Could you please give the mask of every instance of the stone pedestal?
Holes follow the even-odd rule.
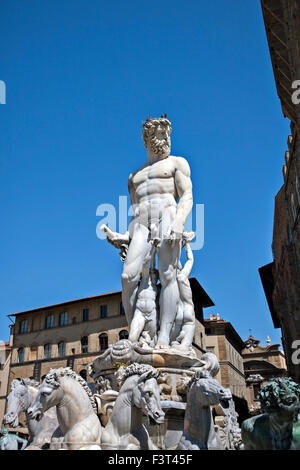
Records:
[[[155,446],[160,449],[175,449],[180,439],[183,430],[187,391],[189,382],[197,369],[203,367],[204,362],[197,358],[193,351],[190,353],[184,353],[170,348],[165,350],[145,349],[133,344],[128,340],[122,340],[111,346],[101,355],[94,359],[90,366],[90,374],[96,383],[95,388],[97,394],[97,388],[103,393],[106,390],[111,389],[117,391],[119,390],[119,386],[116,372],[120,366],[128,366],[133,363],[148,364],[156,368],[160,373],[158,380],[160,390],[161,404],[162,408],[165,413],[165,423],[161,425],[150,424],[145,417],[145,423],[152,441]]]

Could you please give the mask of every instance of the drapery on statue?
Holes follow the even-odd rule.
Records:
[[[181,251],[181,244],[185,222],[192,209],[193,203],[192,187],[189,165],[183,157],[170,156],[170,146],[171,123],[165,115],[160,118],[154,118],[148,117],[143,126],[142,136],[147,153],[147,161],[137,170],[129,176],[128,186],[134,214],[129,225],[128,231],[124,234],[113,232],[104,225],[100,228],[106,233],[108,241],[121,251],[121,258],[124,262],[122,277],[122,299],[131,337],[136,337],[134,322],[132,331],[132,322],[135,313],[139,290],[139,286],[147,257],[155,244],[157,266],[161,287],[159,298],[159,326],[158,337],[154,348],[167,347],[171,345],[171,330],[174,325],[180,299],[184,305],[189,304],[190,300],[182,300],[181,295],[184,289],[180,290],[180,278],[178,281],[178,267]],[[183,347],[187,346],[181,339],[173,339]],[[154,274],[155,262],[151,269]],[[146,283],[144,274],[142,282]],[[153,313],[154,305],[150,308]],[[152,280],[152,289],[155,289]]]

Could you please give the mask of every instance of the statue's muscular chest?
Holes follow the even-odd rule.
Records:
[[[156,180],[167,180],[173,178],[174,174],[174,170],[175,170],[173,161],[168,158],[167,159],[153,163],[142,168],[135,173],[132,178],[132,182],[135,188],[141,185],[153,182]]]

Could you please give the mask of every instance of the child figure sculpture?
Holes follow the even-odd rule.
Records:
[[[138,289],[136,305],[133,319],[131,325],[129,339],[132,342],[139,342],[140,346],[145,347],[149,346],[154,347],[157,341],[158,308],[159,288],[157,284],[159,276],[156,268],[155,270],[155,254],[159,240],[154,237],[149,255],[145,258],[142,270],[142,277]],[[151,261],[150,268],[149,267],[149,261]]]
[[[183,244],[186,248],[187,261],[182,269],[179,261],[177,276],[177,280],[179,292],[179,301],[176,316],[171,335],[175,339],[171,342],[171,346],[183,350],[190,350],[192,345],[195,328],[195,317],[194,306],[192,296],[192,292],[189,281],[189,276],[193,266],[194,260],[193,253],[190,244],[194,237],[194,232],[183,232]]]

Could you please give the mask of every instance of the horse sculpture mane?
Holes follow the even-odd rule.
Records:
[[[11,384],[11,390],[13,390],[19,385],[24,385],[28,387],[30,386],[36,389],[38,389],[40,385],[36,380],[28,378],[24,378],[20,379],[14,379]]]
[[[138,449],[151,450],[153,446],[150,440],[148,431],[143,421],[143,417],[147,416],[158,424],[162,424],[164,417],[164,413],[162,410],[160,400],[160,390],[157,382],[160,372],[150,365],[144,364],[134,363],[128,366],[124,365],[120,366],[115,375],[116,381],[120,390],[110,417],[108,423],[103,431],[101,443],[103,449]]]
[[[57,388],[59,385],[59,379],[63,377],[67,377],[73,379],[79,383],[87,394],[89,398],[94,411],[97,412],[97,406],[95,400],[91,391],[88,386],[86,381],[79,375],[74,372],[70,367],[65,367],[67,368],[51,369],[46,376],[44,380],[49,384]]]
[[[116,374],[116,378],[120,389],[126,380],[128,378],[135,375],[143,376],[148,379],[153,378],[157,379],[159,377],[160,373],[160,372],[150,365],[134,363],[128,366],[120,366]]]

